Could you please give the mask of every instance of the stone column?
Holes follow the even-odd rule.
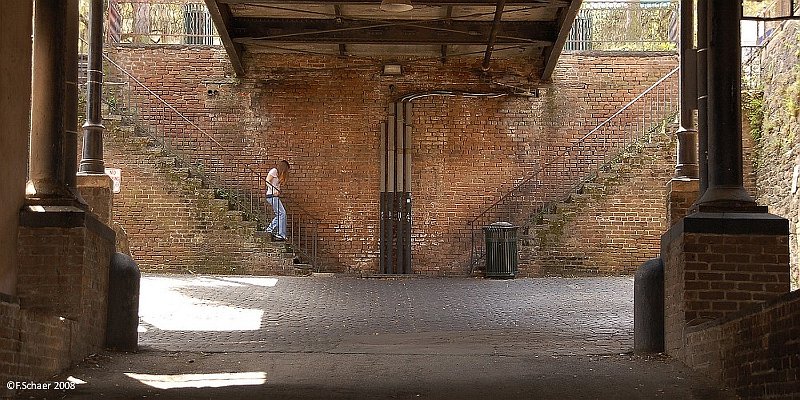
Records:
[[[707,0],[697,0],[697,51],[696,56],[697,102],[698,116],[697,120],[698,142],[698,163],[699,195],[702,195],[708,187],[708,112],[707,108],[708,100],[708,68],[707,64],[708,42],[707,26],[708,6]]]
[[[64,62],[66,76],[65,80],[64,137],[64,182],[70,193],[81,203],[85,203],[77,189],[76,175],[77,171],[77,133],[78,115],[77,111],[78,105],[78,51],[77,46],[79,34],[78,22],[79,18],[78,0],[64,0],[68,7],[66,30],[63,35],[66,41]]]
[[[680,4],[680,126],[676,134],[677,138],[677,160],[674,178],[667,185],[667,226],[671,226],[687,214],[692,204],[697,200],[699,192],[698,173],[698,138],[694,120],[694,111],[697,107],[697,99],[696,52],[693,46],[694,30],[694,2],[690,0],[682,0]]]
[[[675,178],[698,178],[697,133],[694,122],[694,112],[697,103],[696,80],[696,59],[693,45],[694,29],[694,13],[693,9],[694,5],[693,0],[681,0],[680,5],[680,126],[677,134],[678,146]]]
[[[744,208],[751,208],[756,205],[754,200],[743,187],[742,131],[741,112],[741,66],[740,23],[742,12],[741,3],[728,0],[708,0],[709,7],[707,16],[708,42],[707,60],[708,72],[708,188],[698,201],[699,207],[708,206],[720,211],[731,211]]]
[[[67,44],[63,36],[67,26],[70,5],[76,3],[57,0],[37,0],[34,6],[32,77],[30,160],[29,179],[26,189],[26,194],[29,200],[44,202],[70,202],[71,195],[64,180],[65,172],[64,136],[65,128],[65,106],[66,81],[65,64]]]
[[[789,288],[789,225],[786,219],[767,213],[766,207],[759,207],[743,187],[743,179],[740,66],[741,62],[740,35],[741,3],[729,0],[698,0],[698,30],[700,34],[699,69],[707,68],[707,75],[701,71],[699,95],[701,159],[700,182],[708,187],[688,215],[671,226],[661,239],[661,256],[664,262],[664,294],[665,348],[667,353],[686,362],[690,359],[685,338],[686,328],[730,315],[788,292]],[[703,174],[702,137],[704,115],[707,115],[707,179]],[[704,93],[702,84],[705,80],[708,91]],[[703,105],[707,98],[707,114]],[[707,49],[702,48],[705,41]]]

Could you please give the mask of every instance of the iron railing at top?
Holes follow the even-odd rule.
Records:
[[[552,157],[542,163],[530,174],[467,223],[471,238],[470,268],[471,274],[485,256],[485,246],[480,234],[483,227],[498,221],[510,222],[517,225],[527,225],[531,216],[541,211],[551,203],[564,199],[603,165],[607,163],[647,135],[656,127],[662,125],[667,118],[674,115],[678,109],[678,68],[674,68],[610,116],[573,143],[562,148],[551,149]]]
[[[194,122],[192,117],[198,116],[179,111],[155,91],[144,84],[128,71],[104,54],[108,67],[115,69],[127,79],[121,83],[105,82],[104,99],[112,110],[130,118],[136,127],[134,135],[147,135],[169,151],[168,157],[175,157],[180,165],[204,180],[207,186],[214,188],[216,197],[228,200],[232,211],[241,211],[244,218],[258,223],[256,229],[264,228],[272,218],[272,208],[267,199],[266,190],[268,183],[265,175],[241,158],[249,152],[242,142],[223,135],[216,138]],[[306,209],[283,197],[286,202],[288,244],[302,259],[319,272],[319,236],[320,224]]]
[[[564,47],[564,51],[592,50],[597,51],[676,51],[679,29],[678,2],[667,0],[617,0],[615,1],[584,1],[576,17]]]
[[[221,43],[206,5],[201,1],[173,0],[109,0],[107,31],[107,39],[110,43],[119,44],[152,44],[175,45],[183,44],[198,45],[220,45]]]

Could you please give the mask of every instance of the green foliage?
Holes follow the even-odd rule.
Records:
[[[639,51],[660,51],[675,50],[675,43],[669,39],[669,30],[672,20],[677,17],[677,3],[671,3],[667,6],[643,5],[637,2],[628,3],[612,3],[613,7],[600,8],[590,10],[593,50]]]
[[[760,143],[763,136],[764,120],[764,97],[763,92],[756,92],[754,93],[750,93],[743,97],[742,102],[743,109],[750,125],[750,132],[756,143]]]

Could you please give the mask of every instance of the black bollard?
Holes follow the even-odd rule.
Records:
[[[664,266],[661,258],[648,260],[638,268],[634,278],[634,353],[659,353],[664,351]]]
[[[130,256],[122,253],[115,253],[112,257],[109,280],[107,326],[106,335],[106,347],[112,350],[133,352],[138,350],[138,341],[140,272],[136,263]]]

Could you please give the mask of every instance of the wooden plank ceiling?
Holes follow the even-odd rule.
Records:
[[[549,80],[582,0],[512,0],[506,1],[448,0],[442,1],[412,0],[413,9],[405,12],[390,12],[382,10],[380,0],[337,0],[333,1],[311,0],[206,0],[216,27],[238,75],[244,76],[243,53],[286,53],[338,55],[344,57],[373,57],[391,62],[399,57],[433,58],[472,57],[484,59],[484,70],[489,68],[491,58],[528,56],[544,80]]]

